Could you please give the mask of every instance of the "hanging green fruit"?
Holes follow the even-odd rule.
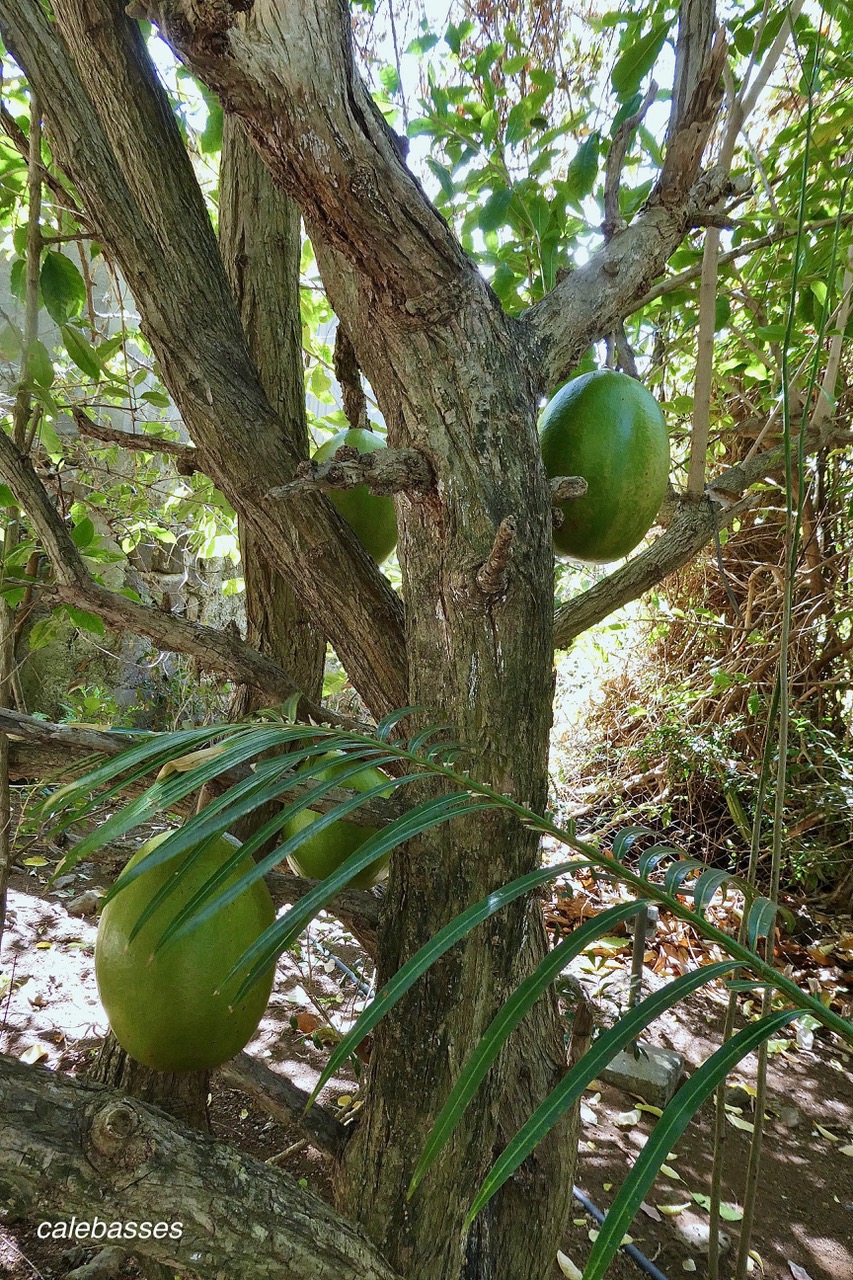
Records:
[[[272,923],[276,914],[265,882],[257,881],[223,909],[183,937],[167,944],[155,955],[151,954],[169,924],[200,888],[241,845],[231,835],[221,835],[199,848],[176,856],[142,874],[107,903],[101,915],[95,950],[95,969],[99,993],[111,1027],[119,1043],[131,1057],[149,1067],[165,1072],[211,1069],[234,1056],[251,1040],[269,1001],[273,979],[273,970],[256,982],[242,1001],[233,1006],[234,983],[221,993],[217,990],[245,951]],[[195,858],[185,876],[130,942],[130,934],[150,900],[187,860]],[[169,833],[163,833],[145,843],[128,863],[123,877],[164,841]],[[229,886],[254,865],[247,855],[219,889]]]
[[[654,522],[668,489],[670,458],[668,432],[659,404],[647,389],[635,379],[613,370],[598,370],[573,379],[561,388],[543,410],[540,421],[542,455],[548,477],[581,476],[587,481],[588,490],[585,496],[562,503],[563,524],[554,531],[555,550],[562,556],[589,563],[606,563],[626,556],[639,544]]]

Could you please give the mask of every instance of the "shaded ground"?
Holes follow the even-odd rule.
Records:
[[[828,1037],[804,1034],[799,1045],[793,1035],[775,1045],[770,1070],[774,1112],[767,1129],[752,1275],[770,1280],[853,1280],[853,1058]],[[19,868],[14,880],[0,986],[0,1050],[61,1070],[82,1071],[106,1029],[93,981],[93,920],[67,914],[66,905],[104,877],[99,868],[87,863],[56,891],[45,892],[50,864]],[[312,1085],[326,1056],[329,1027],[345,1030],[366,999],[320,947],[333,951],[350,967],[362,972],[359,950],[334,922],[320,923],[299,954],[283,959],[270,1008],[249,1051],[304,1087]],[[635,1244],[671,1280],[688,1272],[707,1276],[703,1240],[708,1216],[693,1196],[708,1193],[713,1108],[710,1102],[685,1134],[630,1229]],[[578,1184],[596,1205],[606,1209],[655,1122],[652,1113],[634,1110],[633,1098],[597,1084],[586,1095]],[[272,1159],[321,1194],[329,1190],[329,1160],[302,1141],[298,1129],[274,1123],[241,1092],[214,1083],[211,1104],[214,1133],[260,1159]],[[696,995],[689,1008],[656,1022],[649,1041],[679,1050],[693,1068],[718,1046],[726,995],[716,989]],[[848,956],[844,922],[831,928],[816,922],[818,937],[790,943],[787,959],[801,980],[807,967],[813,988],[853,993],[853,927],[846,925],[851,944]],[[32,1229],[0,1232],[0,1275],[11,1280],[60,1280],[92,1252],[39,1242]],[[607,1024],[624,1005],[630,940],[618,936],[579,961],[575,974],[593,998],[601,1021]],[[753,1062],[750,1058],[738,1076],[744,1088],[730,1095],[726,1199],[735,1215],[743,1199]],[[701,945],[674,921],[663,920],[658,936],[649,944],[646,988],[660,984],[697,959]],[[566,929],[602,905],[597,888],[581,884],[571,902],[557,902],[549,921]],[[571,1212],[562,1251],[581,1270],[595,1225],[577,1204]],[[324,1093],[323,1102],[345,1114],[358,1083],[342,1074]],[[634,1262],[620,1254],[607,1273],[610,1280],[634,1280],[641,1275]],[[127,1280],[144,1274],[129,1260],[118,1275]],[[731,1275],[732,1251],[722,1266],[724,1278]],[[553,1278],[572,1273],[566,1260]],[[737,1221],[725,1225],[736,1238]]]

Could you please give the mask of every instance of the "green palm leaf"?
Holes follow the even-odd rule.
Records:
[[[528,873],[493,892],[456,917],[435,934],[416,954],[399,969],[362,1013],[353,1027],[334,1049],[309,1099],[309,1107],[327,1082],[385,1015],[436,960],[479,924],[515,900],[550,880],[588,865],[585,861],[575,860]]]
[[[588,944],[640,910],[643,903],[635,901],[622,904],[604,911],[575,930],[570,936],[551,951],[537,968],[514,992],[493,1020],[466,1064],[432,1129],[412,1178],[408,1192],[410,1196],[441,1150],[512,1032],[558,975]]]
[[[495,806],[479,796],[463,793],[435,797],[413,808],[372,836],[333,873],[314,888],[280,920],[270,927],[243,955],[225,981],[229,981],[247,966],[251,966],[235,998],[238,1004],[251,986],[299,934],[308,922],[357,874],[384,853],[413,838],[456,817],[482,811]],[[226,899],[222,894],[207,910],[212,911]],[[332,815],[321,815],[317,822],[340,813],[337,808]],[[365,792],[364,798],[375,793]]]
[[[734,961],[725,961],[700,968],[668,984],[623,1015],[611,1029],[599,1037],[533,1114],[494,1164],[476,1197],[466,1221],[470,1222],[581,1095],[586,1086],[611,1059],[658,1016],[694,990],[736,967]]]
[[[700,1107],[736,1064],[767,1039],[801,1014],[794,1011],[782,1011],[768,1016],[746,1027],[708,1058],[678,1092],[659,1120],[622,1186],[601,1227],[583,1275],[583,1280],[600,1280],[617,1250],[628,1227],[667,1156]]]

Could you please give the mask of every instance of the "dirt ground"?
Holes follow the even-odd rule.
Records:
[[[759,1212],[753,1242],[752,1277],[773,1280],[853,1280],[853,1056],[824,1033],[807,1031],[775,1042],[770,1060],[771,1114],[764,1141]],[[69,914],[67,908],[111,871],[83,863],[70,878],[48,890],[53,857],[36,854],[14,874],[0,981],[0,1051],[59,1070],[84,1072],[106,1029],[93,977],[94,917]],[[367,999],[331,957],[336,955],[367,984],[371,973],[358,948],[334,921],[320,920],[298,953],[283,958],[270,1007],[249,1052],[305,1088],[314,1084],[334,1031],[345,1031]],[[686,1273],[707,1276],[707,1214],[700,1202],[708,1190],[714,1111],[709,1102],[682,1138],[630,1228],[632,1242],[670,1280]],[[585,1096],[578,1185],[595,1205],[605,1210],[656,1121],[652,1112],[636,1109],[636,1098],[596,1082]],[[273,1160],[322,1195],[329,1190],[328,1158],[301,1142],[298,1129],[271,1121],[251,1100],[213,1078],[211,1109],[213,1132],[261,1160]],[[817,938],[794,943],[783,959],[816,990],[833,990],[833,999],[853,1004],[853,928],[849,921],[812,921]],[[650,1028],[649,1042],[680,1051],[689,1071],[718,1046],[726,996],[722,989],[706,989],[676,1016],[667,1014]],[[731,1276],[743,1190],[750,1125],[753,1058],[730,1083],[727,1126],[726,1232],[733,1242],[723,1259],[723,1277]],[[34,1228],[0,1227],[0,1276],[13,1280],[61,1280],[91,1257],[93,1251],[38,1241]],[[593,1000],[599,1019],[606,1024],[624,1005],[631,939],[617,936],[579,960],[574,974]],[[646,990],[671,978],[686,960],[694,961],[700,944],[674,921],[664,920],[647,953]],[[596,1223],[576,1202],[568,1212],[567,1231],[553,1280],[583,1269]],[[598,890],[581,884],[573,899],[558,901],[548,923],[565,929],[604,904],[594,902]],[[357,1104],[357,1080],[343,1072],[325,1091],[321,1101],[344,1116]],[[622,1252],[607,1273],[610,1280],[638,1280],[643,1271]],[[125,1280],[146,1275],[129,1259],[118,1274]]]

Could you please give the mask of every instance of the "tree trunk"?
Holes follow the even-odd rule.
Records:
[[[299,290],[299,270],[301,251],[299,209],[274,185],[239,121],[227,116],[224,122],[220,177],[219,232],[220,250],[250,350],[264,390],[277,416],[282,435],[301,457],[308,456]],[[248,642],[282,666],[309,697],[320,700],[326,641],[264,550],[264,540],[241,518],[239,532],[244,574]],[[251,687],[241,686],[234,698],[234,716],[244,715],[261,704]]]
[[[345,320],[389,426],[391,444],[421,448],[436,466],[438,499],[411,496],[397,505],[406,608],[410,703],[428,707],[430,722],[450,722],[467,748],[464,765],[477,777],[541,811],[547,792],[546,765],[552,694],[552,559],[550,497],[537,447],[535,390],[525,367],[521,337],[476,280],[442,327],[402,334],[373,315],[359,324],[346,295],[335,296],[333,263],[317,254],[333,301]],[[502,913],[432,967],[408,997],[377,1028],[362,1119],[345,1156],[339,1203],[363,1224],[391,1264],[414,1280],[542,1280],[552,1265],[570,1204],[576,1142],[573,1122],[558,1127],[478,1219],[465,1242],[461,1226],[476,1189],[498,1151],[561,1077],[565,1067],[564,1040],[554,997],[542,998],[483,1085],[438,1163],[408,1203],[405,1193],[419,1150],[468,1053],[510,992],[542,957],[547,945],[538,901]],[[379,953],[379,980],[384,980],[458,911],[537,864],[537,840],[503,815],[462,819],[393,857]],[[476,580],[504,520],[516,521],[511,558],[494,594],[485,594]]]
[[[209,1130],[210,1126],[207,1106],[209,1093],[209,1073],[205,1071],[168,1073],[156,1071],[137,1062],[120,1046],[113,1033],[109,1032],[92,1069],[86,1074],[89,1080],[111,1086],[158,1107],[184,1123],[203,1130]]]

